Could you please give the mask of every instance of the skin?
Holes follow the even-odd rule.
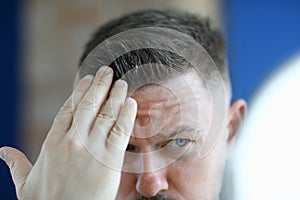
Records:
[[[222,178],[223,169],[228,150],[234,140],[236,131],[245,114],[246,105],[243,100],[236,101],[228,110],[226,117],[226,127],[213,151],[204,159],[199,159],[197,152],[201,139],[209,127],[212,109],[206,90],[197,90],[197,77],[190,74],[183,75],[186,79],[189,87],[179,87],[179,79],[170,80],[165,87],[159,86],[151,86],[140,89],[130,94],[131,98],[126,98],[127,90],[127,83],[120,80],[115,83],[109,92],[112,79],[112,69],[102,66],[94,77],[86,77],[79,82],[71,96],[62,107],[58,113],[43,145],[37,161],[32,165],[21,151],[10,147],[0,147],[0,156],[9,166],[19,199],[142,199],[146,197],[163,196],[170,199],[218,199]],[[177,152],[176,141],[177,136],[193,143],[192,148],[180,157],[175,157],[161,167],[161,154],[147,154],[167,147],[171,147],[169,152]],[[141,163],[136,172],[129,171],[121,173],[120,169],[125,166],[130,166],[129,153],[138,153]],[[169,139],[167,135],[179,129],[181,125],[187,127],[196,127],[195,131],[185,129],[178,134]],[[196,102],[189,99],[194,95]]]
[[[213,106],[205,89],[197,86],[201,85],[197,75],[190,73],[183,75],[186,84],[183,83],[182,78],[176,78],[168,81],[166,86],[151,86],[137,90],[131,96],[138,102],[138,110],[133,133],[129,143],[129,147],[128,151],[146,154],[142,159],[143,166],[139,173],[122,173],[121,183],[117,199],[123,200],[142,199],[149,197],[153,199],[187,199],[218,200],[222,182],[224,165],[234,138],[235,133],[245,114],[246,105],[243,100],[236,101],[228,110],[225,121],[226,125],[221,135],[220,139],[211,153],[203,159],[199,159],[198,148],[200,135],[205,135],[208,131],[211,120]],[[177,139],[184,139],[188,141],[187,145],[193,143],[192,149],[182,156],[176,159],[169,165],[161,169],[154,163],[159,163],[158,155],[147,156],[147,153],[156,151],[162,148],[159,144],[167,141],[168,145],[174,145],[176,149],[185,148],[175,144]],[[169,133],[175,128],[179,129],[180,125],[190,127],[196,127],[198,121],[200,132],[188,131],[169,137]],[[152,125],[162,127],[154,130]]]

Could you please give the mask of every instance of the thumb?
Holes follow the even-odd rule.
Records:
[[[10,170],[16,189],[18,195],[22,189],[26,179],[30,171],[31,171],[32,165],[23,152],[11,147],[4,147],[0,148],[0,158],[4,160],[10,169]]]

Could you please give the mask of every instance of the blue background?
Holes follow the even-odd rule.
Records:
[[[275,0],[271,1],[254,0],[250,1],[232,0],[226,0],[224,3],[224,21],[226,25],[227,32],[228,52],[230,71],[233,84],[233,100],[242,97],[249,101],[263,80],[271,74],[277,67],[296,53],[300,51],[300,1],[292,0],[279,1]],[[0,17],[1,27],[0,36],[1,76],[0,80],[1,92],[1,116],[0,146],[9,145],[9,146],[20,147],[17,135],[22,131],[19,128],[19,101],[21,94],[18,70],[22,66],[20,63],[20,27],[19,22],[21,14],[21,0],[12,0],[8,1],[1,1],[0,12]],[[16,199],[14,188],[8,169],[4,162],[0,160],[0,199]]]
[[[17,147],[19,147],[19,142],[17,139],[17,135],[19,131],[19,121],[18,117],[20,89],[18,69],[21,66],[19,62],[20,55],[19,54],[20,50],[19,23],[20,6],[20,1],[16,0],[5,0],[0,2],[0,24],[1,28],[0,35],[0,62],[1,70],[0,85],[1,89],[0,94],[1,94],[0,101],[1,110],[0,119],[1,124],[0,131],[0,147],[6,145]],[[12,182],[8,168],[0,158],[0,199],[3,200],[16,199],[15,194],[14,186]]]
[[[295,53],[300,52],[300,0],[267,0],[269,1],[259,0],[244,1],[238,0],[227,0],[224,5],[225,13],[225,21],[227,25],[228,54],[230,71],[233,84],[233,100],[241,97],[250,100],[255,91],[266,77],[275,70],[288,59],[290,59]]]

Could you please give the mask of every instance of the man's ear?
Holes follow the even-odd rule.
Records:
[[[247,104],[243,99],[239,99],[232,103],[229,110],[228,123],[228,132],[227,143],[230,144],[234,141],[237,136],[236,134],[241,126],[243,122],[246,115],[247,109]]]

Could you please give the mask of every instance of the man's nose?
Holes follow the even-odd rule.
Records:
[[[149,197],[155,196],[156,194],[160,192],[167,191],[169,186],[168,183],[166,173],[166,168],[158,170],[154,169],[153,166],[153,156],[152,158],[147,156],[145,156],[143,160],[144,168],[144,172],[138,174],[137,182],[136,184],[136,188],[137,192],[141,194],[142,196]]]
[[[163,176],[163,174],[159,172],[147,172],[139,174],[137,182],[136,187],[137,192],[141,194],[142,196],[149,197],[155,196],[156,194],[160,192],[167,191],[168,187],[168,183],[165,176]]]

